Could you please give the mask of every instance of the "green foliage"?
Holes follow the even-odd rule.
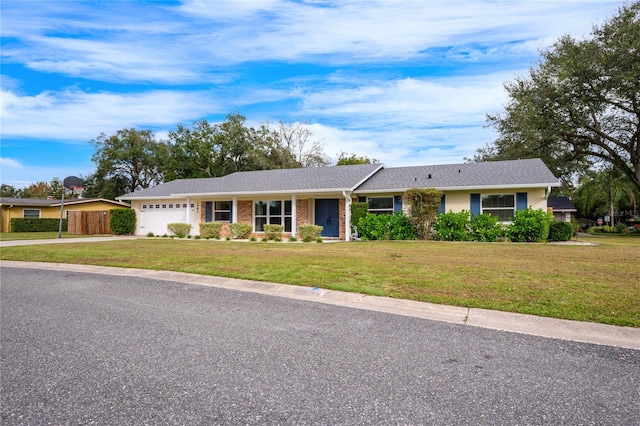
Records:
[[[154,237],[154,233],[152,232],[148,232],[147,235],[147,237]]]
[[[298,227],[298,234],[304,242],[309,242],[315,240],[320,237],[323,230],[323,226],[313,225],[302,225]]]
[[[415,228],[417,235],[422,239],[429,239],[432,224],[435,219],[440,206],[441,199],[443,194],[442,192],[432,188],[414,188],[407,190],[402,196],[403,204],[408,206],[408,215]]]
[[[563,221],[554,220],[550,223],[548,239],[550,241],[569,241],[573,237],[574,233],[573,227],[571,223]]]
[[[369,206],[368,202],[359,202],[355,203],[352,203],[350,208],[351,212],[350,221],[351,225],[356,227],[362,217],[366,216],[368,212]]]
[[[451,211],[450,212],[438,215],[433,225],[434,233],[434,239],[442,241],[469,241],[471,238],[469,220],[469,211],[463,209],[463,211],[455,213]]]
[[[344,152],[341,152],[337,161],[336,166],[347,165],[352,165],[367,164],[378,163],[378,160],[374,159],[372,160],[365,156],[357,156],[354,154],[348,154]]]
[[[609,226],[605,225],[606,226],[597,226],[591,227],[588,229],[588,233],[593,234],[603,234],[614,233],[618,233],[617,227],[613,226]]]
[[[358,225],[358,229],[359,237],[363,240],[406,240],[417,239],[417,235],[416,230],[411,220],[402,213],[398,212],[390,215],[378,215],[369,213],[359,220]]]
[[[109,224],[112,232],[117,235],[129,235],[135,233],[136,223],[136,215],[133,209],[116,208],[118,209],[110,209],[110,222]]]
[[[273,240],[280,239],[281,241],[283,230],[284,232],[284,227],[283,225],[271,224],[266,224],[268,225],[264,225],[264,229],[265,237],[269,240]]]
[[[495,242],[499,237],[503,236],[504,232],[498,217],[486,214],[479,214],[471,217],[469,224],[471,235],[471,240],[481,242]]]
[[[173,235],[178,237],[179,238],[185,238],[190,232],[192,227],[190,224],[184,223],[168,223],[167,228]]]
[[[231,235],[233,239],[248,239],[251,234],[253,228],[251,224],[245,223],[241,223],[237,222],[239,223],[234,223],[230,224],[230,229]]]
[[[543,242],[547,240],[550,224],[554,217],[540,209],[535,210],[529,207],[527,209],[516,211],[511,223],[507,228],[507,237],[514,242]]]
[[[12,218],[10,221],[10,226],[11,232],[55,232],[59,231],[60,221],[59,219],[47,218]],[[67,231],[68,227],[68,223],[67,219],[62,219],[62,231]]]
[[[199,224],[200,236],[203,238],[212,238],[219,239],[221,235],[222,223],[220,222],[208,222]]]
[[[640,35],[640,2],[636,1],[619,8],[617,15],[594,28],[590,37],[575,39],[570,36],[563,36],[544,52],[538,66],[531,69],[529,77],[518,77],[515,82],[505,85],[510,98],[504,114],[488,116],[488,121],[500,135],[493,145],[481,150],[475,160],[515,159],[541,157],[555,174],[569,184],[575,172],[584,172],[593,163],[610,164],[626,176],[640,190],[640,157],[638,153],[638,135],[640,131],[640,104],[637,97],[640,92],[640,72],[638,54]]]

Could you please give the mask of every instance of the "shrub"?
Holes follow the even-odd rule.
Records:
[[[304,242],[309,242],[321,237],[321,234],[323,230],[323,226],[313,225],[302,225],[298,227],[298,233]]]
[[[183,238],[187,236],[189,233],[192,227],[190,224],[184,223],[170,223],[167,225],[167,229],[179,238]]]
[[[284,227],[283,225],[271,224],[266,224],[268,225],[264,225],[264,230],[265,236],[268,240],[272,240],[281,239],[283,231],[284,231]]]
[[[369,204],[366,202],[360,202],[356,203],[351,203],[351,215],[350,220],[351,226],[357,227],[359,220],[363,217],[367,215],[369,207]]]
[[[136,221],[136,217],[134,209],[128,209],[118,208],[116,209],[110,209],[110,222],[109,224],[112,232],[117,235],[127,235],[135,233]]]
[[[402,213],[398,212],[390,215],[378,215],[369,213],[360,219],[358,223],[358,233],[360,238],[364,240],[400,240],[415,239],[418,237],[416,229],[414,225],[409,218]]]
[[[463,210],[461,212],[455,213],[451,211],[437,216],[433,226],[434,232],[434,239],[442,241],[468,241],[471,239],[471,235],[469,231],[469,211]]]
[[[617,232],[620,233],[624,233],[628,231],[627,226],[624,224],[626,223],[618,222],[615,227]]]
[[[205,223],[199,223],[200,236],[203,238],[214,238],[219,239],[221,235],[222,223],[218,222],[209,222]]]
[[[549,233],[549,229],[553,216],[540,209],[535,210],[529,207],[527,209],[516,211],[511,223],[507,228],[507,237],[514,242],[542,242],[546,241]]]
[[[471,233],[470,238],[472,241],[487,242],[495,242],[503,233],[503,229],[498,217],[486,214],[479,214],[471,217],[469,224],[470,232]]]
[[[152,232],[148,232],[147,235],[147,237],[154,237],[154,233]]]
[[[252,231],[252,225],[245,223],[231,223],[230,226],[230,231],[233,239],[248,239]]]
[[[11,232],[55,232],[59,231],[60,219],[46,218],[14,218],[10,220],[10,226]],[[68,223],[67,219],[62,219],[62,231],[68,231]]]
[[[569,241],[573,237],[574,231],[572,224],[564,221],[552,221],[549,228],[549,232],[548,241]]]
[[[615,227],[604,225],[606,226],[595,226],[588,229],[588,232],[592,234],[605,233],[617,233],[617,231]]]
[[[408,214],[415,228],[415,231],[421,239],[429,239],[432,225],[436,218],[440,205],[443,193],[433,188],[411,188],[404,193],[402,198],[403,204],[407,205]]]

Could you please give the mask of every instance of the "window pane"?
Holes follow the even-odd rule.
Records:
[[[291,216],[290,215],[292,214],[292,201],[289,200],[284,202],[285,204],[285,215]]]
[[[257,201],[255,204],[255,215],[263,216],[267,214],[267,206],[266,202],[262,201]]]
[[[40,210],[38,209],[24,209],[23,212],[23,218],[40,218]]]
[[[271,224],[275,224],[280,225],[282,224],[282,217],[278,216],[271,216],[269,220],[270,225]]]
[[[482,208],[492,208],[511,207],[515,207],[514,200],[515,198],[513,194],[495,194],[491,195],[482,195]]]
[[[491,210],[486,210],[482,213],[486,214],[499,217],[500,221],[510,221],[511,219],[514,215],[514,209],[489,209]]]
[[[222,221],[226,222],[230,221],[230,213],[228,212],[215,212],[214,215],[214,221]]]
[[[368,198],[369,208],[371,210],[375,210],[388,209],[393,210],[393,197],[377,197],[373,198]]]
[[[285,217],[284,232],[291,232],[292,228],[292,218],[290,217]]]
[[[223,211],[230,211],[231,209],[231,202],[227,201],[216,201],[214,205],[214,210]]]
[[[269,214],[272,215],[281,215],[282,213],[282,202],[280,201],[271,201],[270,203],[269,210]]]
[[[264,230],[264,226],[266,223],[266,217],[256,217],[255,220],[255,231],[258,232],[263,232]]]

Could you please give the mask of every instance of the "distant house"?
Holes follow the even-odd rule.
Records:
[[[14,218],[60,218],[61,200],[53,199],[19,198],[0,198],[0,232],[10,232],[10,221]],[[127,203],[100,198],[89,198],[85,199],[64,199],[63,217],[67,218],[70,211],[107,211],[114,208],[127,208],[131,207]]]
[[[555,220],[571,222],[572,213],[573,214],[577,212],[577,210],[574,206],[569,198],[564,196],[556,196],[550,195],[547,201],[548,209],[553,213]]]
[[[552,188],[561,185],[541,159],[442,165],[386,168],[381,164],[372,164],[326,167],[240,172],[217,178],[189,179],[175,180],[119,197],[130,202],[137,215],[137,235],[160,235],[168,233],[167,223],[191,223],[193,236],[199,233],[198,224],[204,222],[245,223],[252,224],[254,236],[263,236],[264,224],[282,224],[286,235],[297,236],[297,227],[306,223],[323,226],[322,237],[349,240],[351,234],[350,207],[353,202],[369,202],[369,212],[383,214],[403,211],[402,194],[410,188],[434,188],[443,191],[440,212],[468,210],[473,214],[485,213],[495,215],[505,222],[518,210],[529,207],[546,210],[548,197]]]

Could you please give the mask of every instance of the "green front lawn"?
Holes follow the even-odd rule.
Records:
[[[464,243],[407,241],[403,242],[277,243],[163,239],[118,240],[99,243],[77,242],[60,245],[41,245],[3,248],[0,257],[4,260],[21,260],[99,265],[180,271],[193,273],[300,285],[469,307],[492,309],[576,320],[640,327],[640,238],[610,236],[580,237],[580,241],[595,241],[596,246],[510,243]]]

